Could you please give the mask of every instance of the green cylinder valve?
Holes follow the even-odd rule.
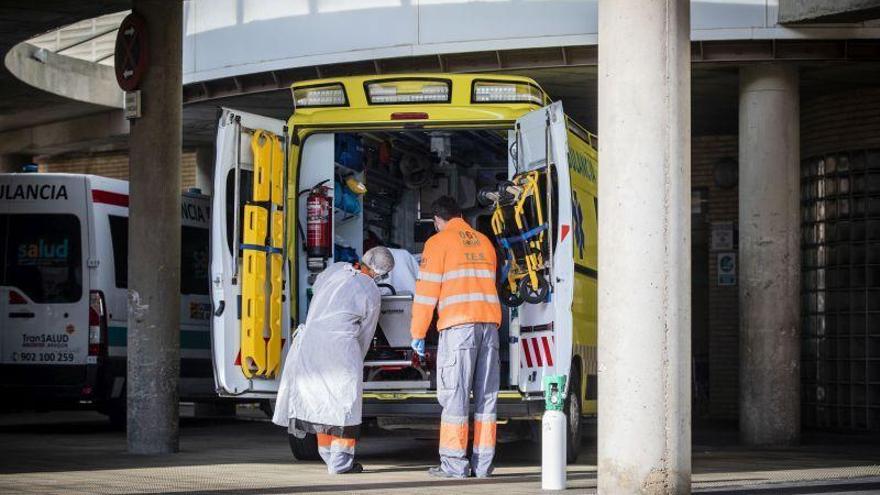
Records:
[[[543,377],[543,384],[545,400],[545,411],[555,410],[556,411],[562,411],[564,407],[564,396],[565,386],[567,378],[566,375],[548,375]]]

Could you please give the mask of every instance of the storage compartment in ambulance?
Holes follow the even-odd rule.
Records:
[[[493,205],[478,200],[481,191],[494,191],[509,178],[508,141],[511,137],[507,129],[407,130],[322,133],[310,135],[302,144],[302,160],[300,165],[298,222],[305,249],[299,256],[299,315],[306,315],[314,279],[329,264],[336,261],[356,262],[371,246],[382,245],[391,248],[395,258],[395,269],[379,286],[383,294],[381,314],[372,345],[365,359],[364,386],[367,391],[428,391],[436,388],[435,362],[438,334],[433,324],[427,337],[427,357],[420,359],[410,348],[410,320],[418,266],[425,241],[435,232],[431,212],[432,202],[444,194],[456,198],[468,223],[495,243],[492,221]],[[510,346],[501,345],[502,388],[516,389],[517,378],[511,375]],[[508,343],[509,321],[508,312],[504,310],[499,342]],[[499,280],[504,253],[498,248]],[[546,193],[545,182],[540,180],[538,195]]]

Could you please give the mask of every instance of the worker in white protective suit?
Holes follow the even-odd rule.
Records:
[[[366,252],[359,264],[337,262],[326,269],[316,278],[306,322],[297,329],[284,365],[273,419],[274,423],[288,428],[288,432],[302,439],[308,433],[317,435],[319,453],[331,474],[358,473],[363,471],[362,465],[353,461],[361,421],[364,359],[374,335],[380,312],[381,297],[376,283],[394,267],[394,259],[386,247],[376,247]]]

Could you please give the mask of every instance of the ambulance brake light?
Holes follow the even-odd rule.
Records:
[[[532,103],[540,105],[544,104],[544,96],[540,89],[532,85],[526,83],[494,81],[475,81],[473,85],[473,90],[472,99],[474,103]]]
[[[429,119],[429,114],[425,112],[395,112],[390,115],[391,120],[425,120]]]
[[[89,292],[89,310],[88,333],[88,355],[91,357],[98,357],[106,346],[107,319],[106,308],[103,293],[95,290]]]
[[[336,84],[302,87],[293,89],[293,97],[295,109],[296,108],[347,106],[347,101],[346,94],[342,84],[336,82]]]
[[[27,304],[26,300],[21,294],[14,290],[10,290],[8,294],[8,304],[12,305],[16,305]]]
[[[446,80],[399,79],[376,82],[366,82],[366,87],[369,104],[397,104],[420,103],[448,103],[450,99],[450,82]]]

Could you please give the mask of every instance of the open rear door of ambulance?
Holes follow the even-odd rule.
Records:
[[[519,371],[516,383],[521,393],[528,399],[542,399],[544,377],[550,375],[563,375],[567,376],[566,387],[571,381],[570,370],[572,358],[573,334],[572,309],[574,278],[574,269],[571,200],[566,121],[561,102],[557,102],[545,107],[531,112],[516,120],[514,132],[510,133],[509,173],[511,177],[532,171],[541,171],[541,193],[544,197],[546,232],[552,232],[549,277],[549,293],[545,301],[537,303],[524,302],[511,310],[512,321],[510,342],[512,362],[518,361]],[[546,170],[551,170],[549,187],[547,183]]]
[[[211,238],[212,352],[216,388],[219,395],[245,397],[274,397],[280,383],[281,369],[290,339],[288,264],[286,258],[287,136],[285,122],[226,108],[221,111],[217,129]]]

